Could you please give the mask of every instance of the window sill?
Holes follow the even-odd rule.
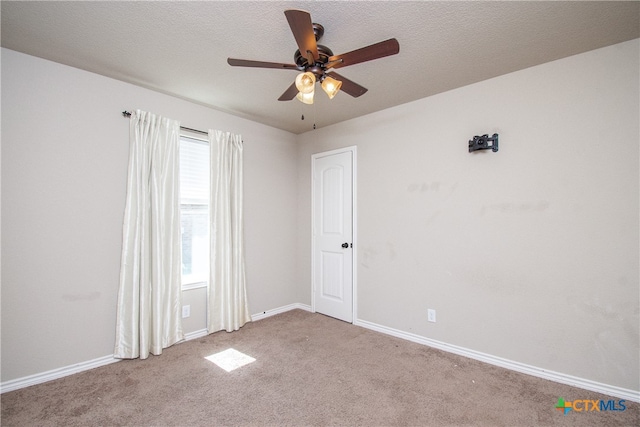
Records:
[[[207,288],[208,284],[207,282],[197,282],[195,283],[185,284],[181,286],[181,290],[183,291],[187,291],[196,289]]]

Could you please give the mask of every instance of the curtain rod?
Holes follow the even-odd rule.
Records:
[[[181,126],[180,125],[180,129],[189,131],[201,134],[208,135],[208,132],[195,129],[187,127]],[[123,111],[122,113],[123,117],[130,117],[132,113],[128,111]]]

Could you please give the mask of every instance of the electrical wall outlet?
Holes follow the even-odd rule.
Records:
[[[436,322],[436,310],[432,309],[428,309],[427,316],[428,314],[428,319],[426,319],[430,322]]]
[[[186,318],[190,317],[190,305],[186,305],[182,306],[182,318]]]

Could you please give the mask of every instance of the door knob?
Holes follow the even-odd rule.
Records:
[[[349,246],[349,244],[345,242],[344,244],[343,242],[342,246],[341,244],[342,248],[348,248]]]

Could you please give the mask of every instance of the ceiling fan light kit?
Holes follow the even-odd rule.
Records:
[[[333,99],[340,89],[342,85],[342,82],[333,78],[329,76],[325,76],[321,84],[321,86],[328,95],[329,99]]]
[[[297,76],[295,81],[296,87],[300,93],[307,94],[314,92],[314,86],[316,82],[316,78],[314,74],[310,72],[301,73]]]
[[[335,56],[329,47],[316,44],[324,34],[324,26],[312,22],[309,12],[295,9],[291,9],[284,12],[299,49],[294,54],[294,64],[279,63],[228,58],[227,63],[232,66],[285,69],[297,70],[301,72],[292,84],[277,100],[286,101],[296,98],[306,104],[312,104],[313,100],[315,83],[319,81],[323,89],[331,100],[341,90],[353,97],[358,97],[367,92],[366,88],[336,73],[334,69],[377,59],[399,53],[399,42],[394,38],[390,39],[349,52]]]
[[[314,91],[312,90],[311,92],[307,93],[298,92],[296,96],[297,99],[303,103],[309,105],[313,104],[314,96]]]

